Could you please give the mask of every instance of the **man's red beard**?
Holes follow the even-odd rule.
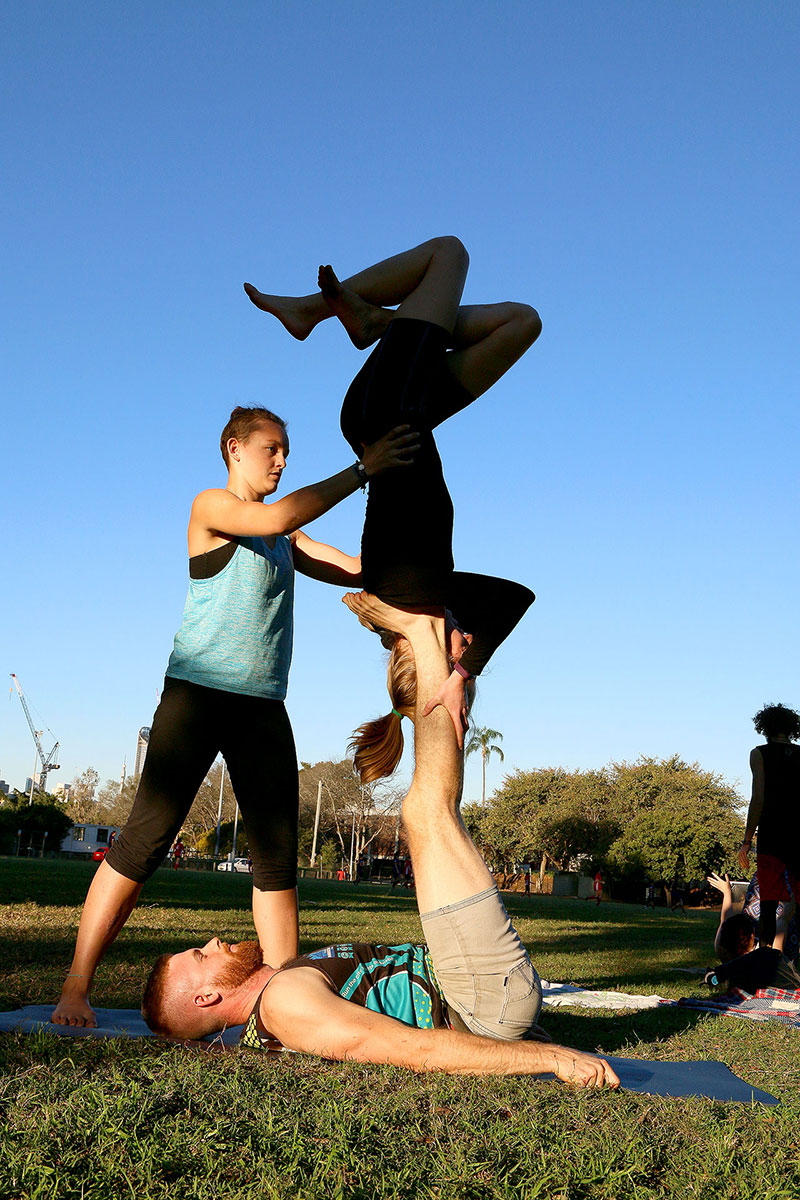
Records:
[[[232,954],[213,982],[220,988],[235,990],[242,986],[249,978],[263,966],[263,957],[261,948],[258,942],[242,942],[231,948]]]

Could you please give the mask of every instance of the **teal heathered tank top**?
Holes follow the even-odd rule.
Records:
[[[232,558],[220,572],[207,579],[191,579],[183,616],[166,672],[167,676],[234,693],[280,700],[285,698],[292,655],[294,572],[290,537],[277,536],[273,548],[261,537],[240,537]]]

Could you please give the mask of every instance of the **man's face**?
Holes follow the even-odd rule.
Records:
[[[246,982],[264,964],[260,945],[256,942],[244,942],[231,945],[215,937],[201,947],[192,949],[173,955],[170,965],[169,974],[173,985],[185,987],[193,992],[201,991],[205,988],[216,988],[225,995],[229,995]]]

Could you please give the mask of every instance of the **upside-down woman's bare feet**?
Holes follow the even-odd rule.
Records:
[[[246,281],[243,286],[248,297],[255,306],[263,311],[275,316],[284,326],[291,335],[299,340],[305,340],[316,325],[330,315],[329,311],[321,306],[319,296],[291,297],[264,294]]]
[[[392,310],[385,309],[371,304],[339,281],[331,265],[319,267],[318,282],[321,292],[330,310],[341,322],[354,345],[359,349],[364,349],[379,340],[394,314]]]

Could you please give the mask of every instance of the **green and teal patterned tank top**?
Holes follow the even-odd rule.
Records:
[[[408,944],[391,946],[354,943],[329,946],[292,960],[281,968],[281,972],[302,967],[312,967],[322,972],[340,996],[371,1011],[381,1013],[416,1028],[429,1029],[448,1026],[446,1003],[438,987],[432,962],[427,946]],[[270,1040],[259,1019],[260,994],[240,1039],[241,1045],[257,1048],[265,1047]]]

